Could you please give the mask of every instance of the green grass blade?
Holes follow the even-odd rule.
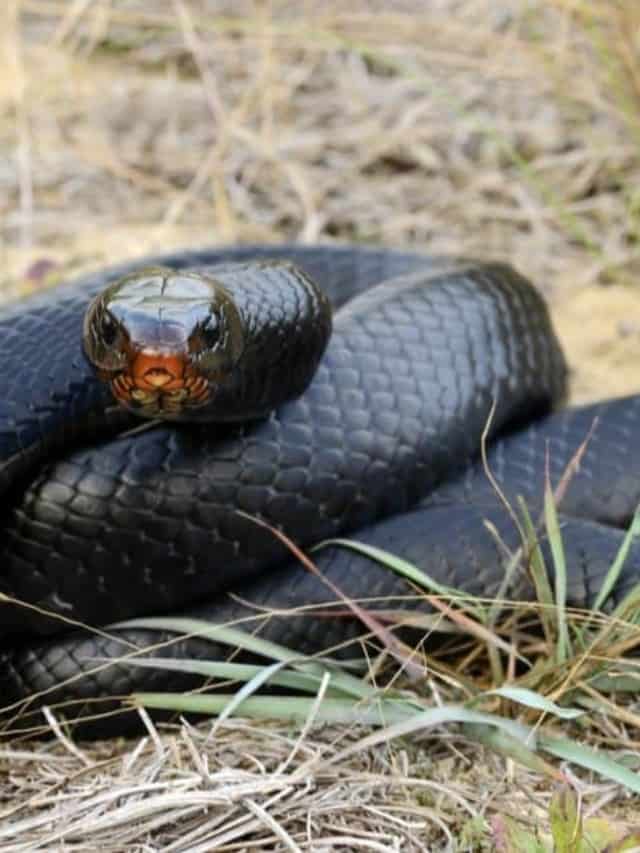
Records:
[[[632,771],[610,757],[589,747],[564,738],[554,738],[539,732],[539,743],[540,747],[554,756],[593,771],[626,787],[636,793],[640,793],[640,775]]]
[[[237,647],[277,660],[292,661],[300,658],[300,655],[285,647],[232,626],[220,625],[203,620],[185,617],[148,617],[133,619],[111,625],[111,629],[142,629],[172,632],[178,634],[195,636],[214,642]]]
[[[611,615],[613,619],[631,621],[636,620],[640,609],[640,584],[636,584],[632,589],[625,597],[615,609]]]
[[[443,596],[464,597],[464,593],[454,588],[441,584],[419,569],[413,564],[383,549],[353,540],[336,538],[323,541],[316,546],[313,551],[332,546],[344,547],[357,552],[371,559],[388,567],[398,574],[433,592]]]
[[[462,731],[471,740],[481,744],[519,763],[520,765],[558,781],[562,778],[561,773],[541,756],[527,746],[519,739],[513,737],[509,734],[492,726],[473,724],[463,724]]]
[[[626,560],[633,541],[640,535],[640,506],[637,507],[630,525],[615,558],[604,579],[597,597],[593,605],[593,610],[601,610],[603,605],[609,597],[619,578],[622,569]]]
[[[360,679],[345,672],[334,662],[311,660],[288,648],[233,627],[213,624],[203,620],[180,617],[154,617],[129,620],[110,627],[113,628],[138,628],[194,636],[253,652],[274,660],[287,663],[293,668],[311,673],[321,678],[330,665],[334,671],[333,687],[357,698],[369,698],[373,689]]]
[[[315,719],[323,723],[337,723],[385,726],[391,723],[405,721],[415,715],[415,709],[408,704],[384,701],[370,702],[355,702],[349,699],[324,697]],[[237,715],[260,720],[271,719],[285,720],[300,723],[306,721],[316,702],[312,697],[262,695],[244,698],[235,709]],[[216,716],[222,713],[235,698],[235,694],[191,694],[183,695],[168,693],[139,693],[132,695],[131,701],[149,708],[171,710],[183,713],[199,713]]]
[[[421,570],[411,563],[383,549],[352,540],[337,538],[324,541],[315,546],[314,551],[331,546],[343,547],[357,552],[390,569],[399,575],[415,583],[424,589],[446,598],[463,600],[467,604],[471,600],[468,594],[456,588],[439,583],[427,573]],[[484,609],[470,604],[466,609],[474,613],[483,623],[486,618]]]
[[[571,654],[571,649],[566,617],[567,579],[566,561],[554,496],[548,481],[545,485],[544,502],[544,510],[545,524],[554,564],[555,584],[555,605],[557,624],[556,658],[559,663],[565,663]]]
[[[554,845],[554,853],[578,853],[582,838],[582,820],[577,798],[574,792],[566,784],[554,793],[549,806],[549,814]]]
[[[267,683],[272,675],[276,676],[286,664],[282,662],[276,662],[260,670],[240,688],[235,692],[225,708],[219,713],[218,718],[221,721],[231,717],[236,710],[247,699],[257,692],[263,684]],[[331,677],[326,671],[322,681]]]
[[[611,664],[604,666],[589,679],[589,684],[596,690],[603,693],[618,692],[640,692],[640,662],[618,660],[615,663],[613,672]]]
[[[524,706],[550,714],[562,719],[574,719],[585,712],[580,709],[563,707],[558,705],[549,699],[532,690],[520,687],[507,685],[502,687],[488,691],[482,695],[491,696],[499,696]]]
[[[262,673],[266,672],[267,676],[264,680],[270,684],[310,693],[316,692],[322,680],[317,674],[286,670],[274,671],[271,667],[227,662],[207,661],[190,659],[180,660],[159,657],[148,659],[128,659],[123,663],[132,666],[201,675],[202,677],[241,682],[249,682]],[[328,693],[344,694],[338,686],[332,684]]]
[[[446,704],[416,713],[379,731],[374,732],[330,758],[331,763],[339,762],[356,752],[363,750],[382,742],[387,742],[397,737],[404,737],[434,726],[452,723],[468,723],[494,726],[526,744],[531,748],[536,748],[537,733],[530,727],[513,720],[507,719],[495,714],[475,710],[461,704]]]
[[[521,514],[529,557],[529,566],[538,602],[542,605],[540,609],[540,617],[546,641],[551,648],[554,643],[555,634],[552,617],[554,602],[553,595],[549,581],[549,576],[539,542],[539,538],[527,506],[522,496],[518,496],[518,503]]]

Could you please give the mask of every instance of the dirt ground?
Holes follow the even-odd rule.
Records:
[[[572,370],[572,397],[576,403],[640,390],[640,7],[631,0],[428,0],[289,0],[93,0],[8,0],[0,14],[0,286],[3,298],[15,297],[109,263],[171,248],[241,241],[352,241],[503,259],[531,277],[548,297]],[[332,845],[331,837],[347,837],[357,822],[354,811],[342,811],[340,832],[327,817],[312,849],[441,849],[450,833],[475,839],[459,849],[492,849],[474,827],[496,808],[511,809],[515,801],[547,803],[549,789],[526,773],[489,758],[478,778],[476,752],[461,753],[451,739],[447,764],[433,770],[432,757],[395,755],[390,764],[344,769],[344,774],[386,773],[391,788],[423,762],[444,785],[453,766],[459,782],[443,811],[433,811],[443,798],[430,794],[412,801],[432,835],[407,830],[411,818],[388,811],[358,825],[359,841]],[[105,760],[104,749],[77,757],[63,747],[45,759],[7,759],[13,768],[5,795],[31,816],[29,798],[46,795],[46,779],[60,783],[88,764]],[[57,849],[44,830],[24,847],[15,838],[0,850]],[[106,849],[198,849],[186,847],[148,846],[131,833],[128,848],[101,844]],[[226,849],[258,849],[250,834]],[[382,810],[390,798],[370,796],[366,808]],[[618,796],[605,787],[592,795],[609,803]],[[192,753],[176,735],[178,762]],[[214,757],[221,773],[229,756]]]

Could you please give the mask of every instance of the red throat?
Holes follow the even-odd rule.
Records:
[[[133,359],[130,368],[130,375],[135,386],[142,390],[170,392],[176,390],[184,386],[186,362],[183,356],[140,352]]]

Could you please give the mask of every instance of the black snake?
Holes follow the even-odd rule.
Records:
[[[523,494],[533,507],[539,502],[546,458],[555,483],[587,434],[588,449],[562,503],[572,605],[590,605],[640,499],[640,454],[637,450],[640,396],[551,413],[566,395],[567,371],[542,296],[508,265],[359,247],[285,246],[186,251],[111,269],[3,309],[0,320],[0,486],[5,503],[0,538],[0,593],[28,604],[2,603],[0,690],[10,718],[22,699],[46,691],[30,708],[71,699],[91,699],[143,689],[187,689],[195,677],[115,664],[96,668],[96,661],[119,656],[136,644],[158,643],[159,635],[145,631],[110,631],[110,637],[70,629],[70,620],[102,626],[137,615],[189,611],[223,623],[255,612],[248,604],[280,610],[327,601],[327,588],[289,557],[281,541],[246,516],[254,516],[281,528],[302,547],[338,534],[375,544],[420,564],[433,578],[476,594],[491,595],[501,582],[503,556],[483,522],[492,520],[508,546],[517,546],[517,533],[477,460],[481,435],[492,412],[490,465],[508,499]],[[239,274],[233,264],[287,259],[320,284],[336,309],[332,339],[307,390],[249,422],[161,426],[128,436],[133,420],[95,377],[82,355],[82,320],[92,295],[132,270],[152,263],[178,270],[211,270],[223,264],[232,278]],[[351,597],[389,601],[407,595],[404,580],[350,551],[335,547],[318,552],[317,563],[324,574]],[[361,630],[354,619],[286,614],[265,622],[261,633],[304,653],[354,639]],[[208,657],[225,654],[210,643],[194,639],[171,644],[162,655]],[[637,578],[640,552],[634,548],[608,604],[617,601]],[[95,736],[126,730],[127,718],[120,715],[86,730]],[[305,357],[298,352],[274,374],[295,384],[292,367]],[[525,578],[517,594],[528,595]]]

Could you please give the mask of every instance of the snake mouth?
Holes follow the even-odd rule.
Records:
[[[178,414],[184,410],[204,405],[208,402],[211,392],[208,380],[194,371],[186,357],[180,353],[161,353],[153,351],[140,351],[131,356],[127,368],[112,379],[110,383],[113,394],[122,404],[142,414],[153,416]]]
[[[143,391],[154,391],[164,393],[176,391],[183,387],[186,379],[186,358],[180,353],[165,353],[143,350],[134,356],[129,367],[129,374],[135,387]]]
[[[153,387],[160,389],[169,384],[169,383],[173,383],[176,377],[169,371],[162,367],[155,367],[147,370],[142,377],[144,383]]]

